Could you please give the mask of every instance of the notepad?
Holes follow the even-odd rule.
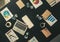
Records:
[[[21,9],[26,5],[20,0],[16,2],[17,6]]]
[[[26,15],[22,17],[23,22],[28,25],[28,28],[31,29],[34,25],[27,15]]]
[[[41,31],[44,35],[47,39],[51,34],[51,32],[46,28],[45,28],[42,30]]]

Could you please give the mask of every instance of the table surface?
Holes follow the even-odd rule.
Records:
[[[48,42],[58,35],[59,33],[60,35],[60,3],[56,4],[54,7],[50,7],[50,6],[45,0],[41,0],[43,1],[43,5],[36,9],[31,9],[26,7],[26,5],[23,9],[18,9],[20,8],[16,5],[16,1],[19,1],[17,0],[10,0],[12,1],[1,9],[0,8],[0,12],[3,8],[8,7],[10,11],[14,14],[17,14],[18,16],[17,20],[18,18],[21,22],[22,20],[22,16],[26,15],[31,19],[34,24],[34,27],[32,29],[28,29],[27,32],[29,32],[29,38],[27,39],[23,38],[25,37],[21,35],[16,32],[15,32],[18,36],[19,38],[20,39],[16,41],[19,42],[26,42],[34,36],[38,39],[39,42]],[[36,17],[36,16],[38,13],[41,17],[42,14],[47,8],[50,12],[51,10],[51,12],[57,19],[58,20],[57,23],[56,23],[52,26],[51,27],[42,19],[43,20],[38,20]],[[5,26],[6,21],[4,19],[2,15],[0,13],[0,42],[9,42],[9,41],[5,35],[5,33],[11,29],[12,29],[13,26],[15,22],[16,21],[11,19],[9,20],[12,24],[12,27],[8,28]],[[44,22],[46,23],[46,26],[48,29],[52,34],[49,38],[46,38],[41,32],[42,29],[44,29],[40,27],[40,23],[41,23]],[[29,2],[29,0],[21,0],[24,2],[25,6],[28,1],[30,4],[31,5],[33,5]]]

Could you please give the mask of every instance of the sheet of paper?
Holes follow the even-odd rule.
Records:
[[[1,11],[1,13],[2,15],[6,21],[10,20],[13,16],[13,15],[10,10],[6,7]]]
[[[44,3],[40,0],[30,0],[30,1],[35,8],[37,8],[43,4]]]
[[[6,33],[5,34],[9,40],[10,42],[14,42],[18,40],[19,38],[18,37],[12,29],[10,30]]]
[[[51,26],[55,24],[58,20],[55,18],[49,10],[47,10],[42,14],[42,18]]]
[[[33,37],[29,40],[27,41],[30,42],[37,42],[39,41],[35,38],[37,37]]]

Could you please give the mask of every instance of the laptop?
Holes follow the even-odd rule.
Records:
[[[22,35],[24,35],[27,29],[27,25],[24,23],[18,20],[17,19],[13,27],[13,30],[17,32]]]

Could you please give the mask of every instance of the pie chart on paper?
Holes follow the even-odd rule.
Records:
[[[34,5],[35,4],[38,4],[39,2],[39,0],[33,0]]]

